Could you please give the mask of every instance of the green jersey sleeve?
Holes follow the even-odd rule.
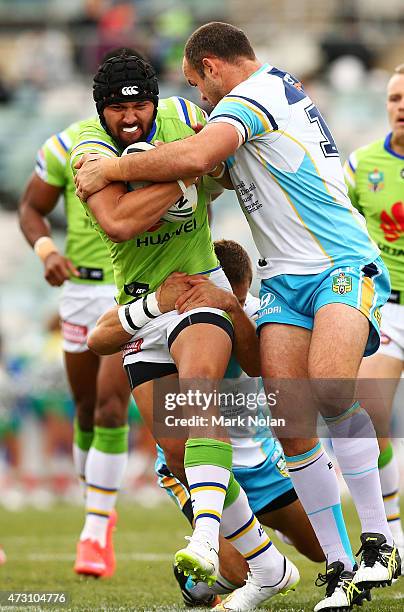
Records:
[[[87,153],[95,153],[107,157],[116,157],[121,154],[113,141],[102,127],[98,119],[94,119],[84,123],[71,152],[70,161],[73,173],[75,174],[74,164],[79,160],[81,156]]]
[[[67,180],[66,170],[69,160],[70,152],[74,135],[72,128],[73,126],[48,138],[39,150],[37,154],[35,168],[36,174],[46,183],[53,186],[64,188]]]
[[[355,152],[353,152],[346,161],[344,165],[344,171],[345,181],[347,186],[348,192],[349,197],[353,205],[361,212],[362,212],[356,187],[356,172],[358,163]]]

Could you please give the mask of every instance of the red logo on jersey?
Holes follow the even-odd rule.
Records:
[[[384,231],[385,239],[389,242],[393,242],[397,240],[404,231],[404,203],[400,201],[393,204],[391,211],[391,215],[384,211],[381,214],[381,221],[380,228]]]

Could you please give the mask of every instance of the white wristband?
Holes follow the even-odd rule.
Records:
[[[184,182],[180,179],[178,179],[177,182],[180,188],[184,195],[185,195],[186,192],[188,188],[185,186]]]
[[[133,335],[147,323],[154,318],[162,314],[158,306],[157,298],[155,293],[152,293],[143,298],[125,306],[121,306],[118,310],[118,315],[123,329],[129,334]]]
[[[46,259],[51,253],[58,253],[58,249],[50,236],[42,236],[36,240],[33,246],[34,251],[44,263]]]

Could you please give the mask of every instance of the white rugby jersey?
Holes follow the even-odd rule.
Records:
[[[236,87],[217,104],[208,122],[226,122],[234,126],[242,136],[242,143],[235,155],[226,161],[239,201],[250,227],[261,258],[257,269],[261,279],[283,274],[315,274],[335,265],[370,262],[378,256],[379,250],[368,235],[364,218],[352,205],[348,197],[338,151],[329,129],[317,108],[294,77],[266,63],[260,69]]]

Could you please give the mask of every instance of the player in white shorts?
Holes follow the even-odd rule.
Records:
[[[381,412],[381,403],[384,408],[379,418],[380,428],[378,434],[380,451],[379,462],[379,472],[387,520],[402,557],[404,553],[404,536],[400,516],[400,503],[399,468],[390,438],[390,417],[394,396],[401,379],[404,363],[404,234],[402,230],[404,215],[404,64],[397,67],[387,86],[387,110],[391,131],[384,137],[354,151],[344,165],[346,182],[351,200],[366,219],[369,233],[378,245],[390,274],[392,290],[389,299],[382,309],[380,348],[376,354],[363,360],[360,370],[360,377],[364,379],[382,379],[378,391],[370,381],[362,384],[372,386],[379,399],[373,400],[369,407],[375,415]]]

